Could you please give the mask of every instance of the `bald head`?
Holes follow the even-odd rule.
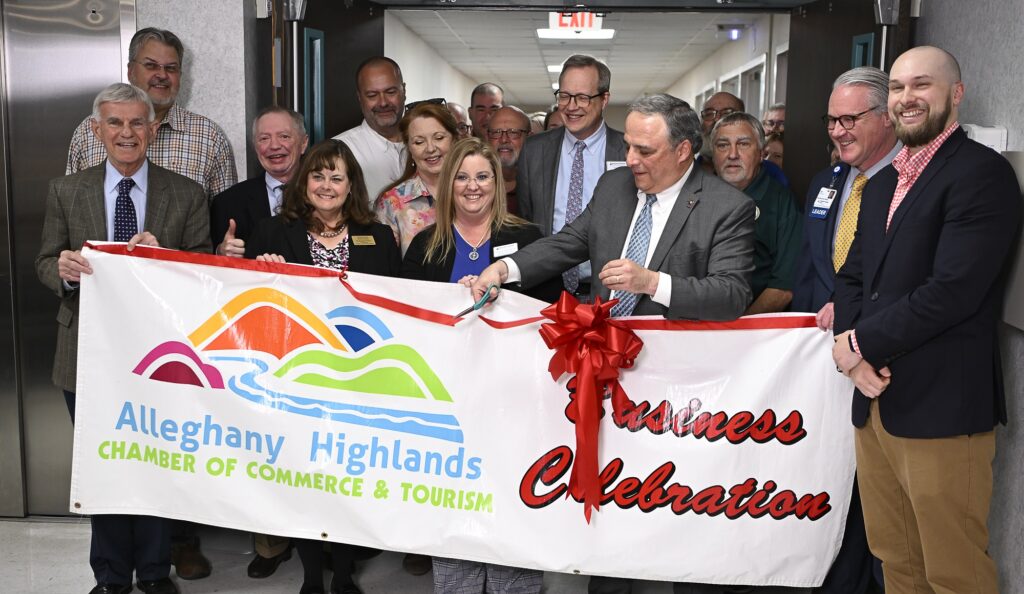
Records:
[[[721,118],[730,113],[745,111],[744,102],[733,94],[726,92],[718,92],[711,96],[704,104],[700,113],[702,124],[703,134],[709,135],[713,127]]]
[[[468,111],[460,104],[453,102],[447,102],[447,108],[456,120],[459,133],[459,139],[468,138],[472,132],[472,126]]]
[[[895,60],[891,68],[889,82],[888,109],[895,126],[896,136],[913,152],[925,146],[958,120],[958,107],[963,97],[964,90],[959,65],[953,56],[940,48],[929,46],[921,46],[906,51]]]
[[[487,135],[488,141],[496,151],[504,168],[510,168],[515,167],[526,138],[531,132],[530,120],[528,115],[520,109],[514,106],[506,106],[499,109],[490,119],[488,123]]]

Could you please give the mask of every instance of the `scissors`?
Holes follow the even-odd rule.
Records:
[[[492,284],[487,287],[487,289],[483,295],[479,300],[469,307],[455,315],[454,317],[460,318],[474,311],[481,309],[491,298],[491,291],[492,289],[497,291],[494,298],[499,294],[501,290],[500,286]]]

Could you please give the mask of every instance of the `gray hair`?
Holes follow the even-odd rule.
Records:
[[[786,104],[784,103],[779,102],[771,105],[767,108],[767,111],[771,111],[780,110],[784,111],[786,108]]]
[[[691,145],[691,150],[694,155],[698,154],[702,145],[701,124],[698,116],[687,102],[668,94],[661,93],[644,96],[629,105],[627,115],[634,112],[646,115],[659,115],[665,120],[668,130],[670,147],[674,148],[684,141],[689,141]]]
[[[601,61],[592,56],[584,54],[575,54],[567,58],[563,64],[559,77],[559,82],[566,71],[571,68],[580,68],[593,67],[597,70],[598,78],[597,91],[602,94],[609,92],[611,75],[609,67]]]
[[[172,32],[165,30],[149,27],[140,30],[133,36],[129,46],[129,61],[134,62],[139,52],[144,44],[150,41],[155,41],[171,47],[175,50],[178,56],[179,64],[184,61],[184,50],[183,45],[179,38]]]
[[[763,150],[766,143],[764,129],[762,123],[756,118],[750,114],[743,112],[735,112],[725,116],[718,121],[713,128],[710,135],[713,144],[716,139],[720,129],[725,126],[743,123],[750,125],[755,135],[759,150]]]
[[[887,112],[887,105],[889,89],[889,75],[881,69],[871,66],[861,66],[842,73],[833,83],[833,91],[839,87],[845,85],[866,87],[870,101],[873,110],[882,113]]]
[[[145,91],[133,85],[121,82],[112,84],[101,90],[94,100],[91,119],[97,122],[100,122],[100,108],[103,103],[132,103],[137,102],[142,103],[146,106],[148,113],[148,121],[152,122],[155,118],[155,111],[151,100]]]
[[[262,109],[253,120],[251,129],[251,133],[254,141],[257,133],[257,125],[260,119],[267,115],[274,113],[278,113],[286,115],[291,119],[293,127],[302,136],[307,135],[303,115],[291,109],[278,105],[272,105]]]

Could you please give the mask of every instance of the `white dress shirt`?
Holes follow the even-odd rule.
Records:
[[[366,185],[371,209],[378,195],[387,187],[399,179],[404,171],[407,157],[406,147],[403,143],[390,141],[379,134],[369,126],[365,118],[361,125],[346,131],[333,138],[342,141],[352,150],[361,168]]]

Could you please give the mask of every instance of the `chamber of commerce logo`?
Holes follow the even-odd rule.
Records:
[[[238,294],[188,335],[188,342],[168,341],[153,348],[132,371],[152,380],[227,391],[248,401],[289,413],[462,443],[463,433],[456,418],[450,412],[451,395],[418,351],[396,341],[390,329],[373,312],[358,306],[341,306],[320,316],[286,293],[270,288],[256,288]]]

